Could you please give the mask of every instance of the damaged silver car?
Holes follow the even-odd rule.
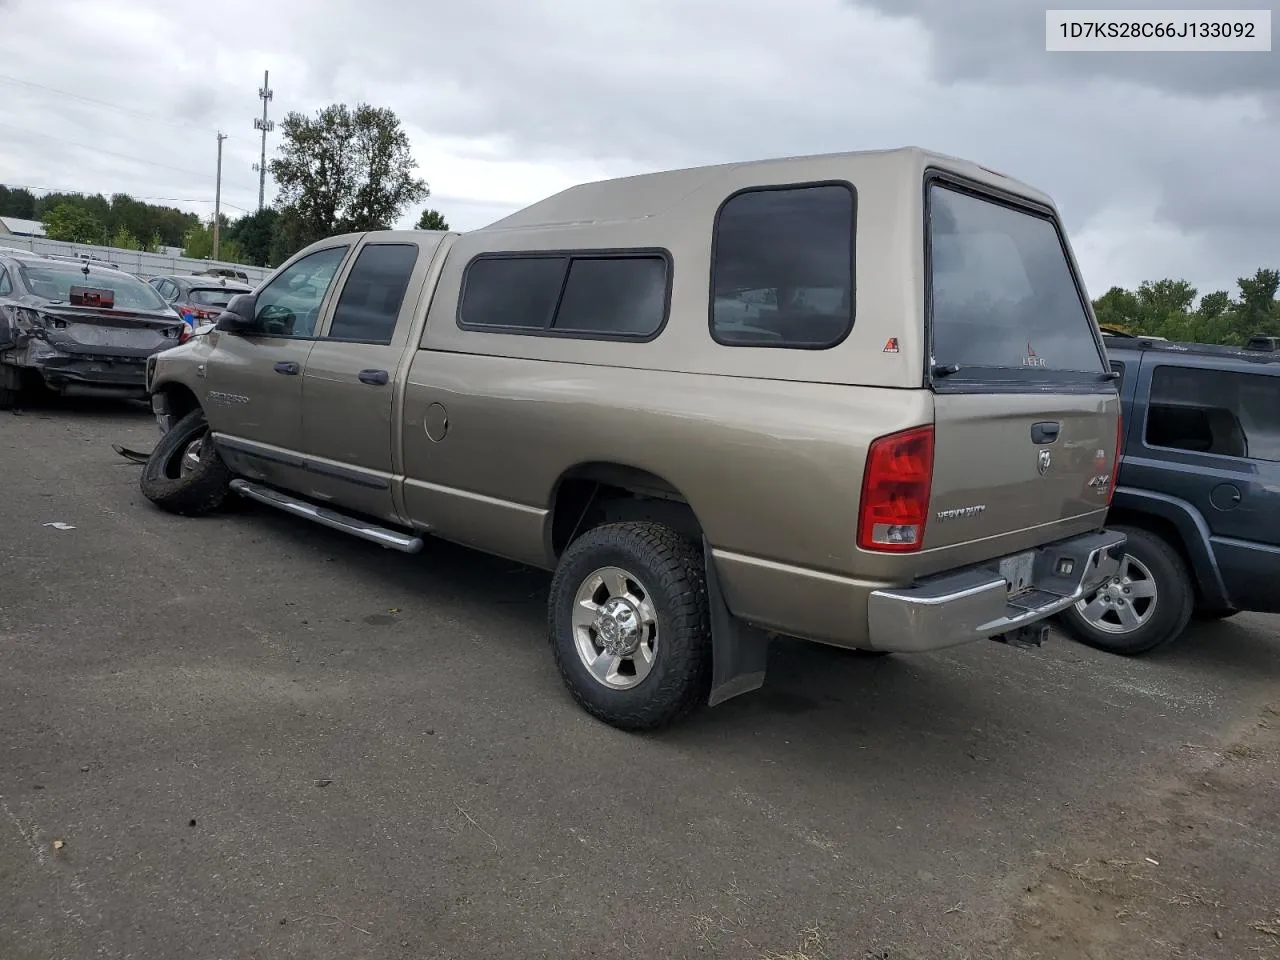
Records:
[[[189,340],[190,328],[150,285],[121,270],[4,250],[0,254],[0,409],[17,404],[24,391],[46,388],[58,394],[145,398],[145,363],[150,355]]]

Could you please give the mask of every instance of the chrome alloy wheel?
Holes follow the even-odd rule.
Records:
[[[1137,630],[1151,619],[1157,605],[1157,585],[1149,569],[1133,556],[1125,554],[1117,574],[1090,595],[1077,602],[1075,609],[1089,625],[1101,631],[1114,634],[1125,634]]]
[[[648,590],[636,577],[621,568],[609,566],[597,569],[586,577],[575,594],[572,621],[575,648],[583,664],[596,681],[609,689],[623,690],[635,687],[649,675],[655,661],[658,639],[657,613]]]

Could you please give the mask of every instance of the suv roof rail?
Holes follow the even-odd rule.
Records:
[[[1250,337],[1244,349],[1252,351],[1273,352],[1280,348],[1280,337],[1270,336],[1260,334],[1256,334]]]
[[[1104,325],[1100,325],[1099,329],[1104,336],[1111,336],[1129,339],[1130,338],[1136,338],[1137,335],[1121,329]]]

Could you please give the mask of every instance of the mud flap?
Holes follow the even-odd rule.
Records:
[[[740,621],[729,611],[721,591],[710,545],[704,536],[702,541],[713,647],[713,675],[708,704],[712,706],[761,687],[765,678],[769,638],[769,633]]]

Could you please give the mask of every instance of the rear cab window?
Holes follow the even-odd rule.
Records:
[[[1106,382],[1108,368],[1069,261],[1064,240],[1054,219],[1034,208],[1019,206],[931,178],[926,187],[926,207],[931,363],[935,385],[949,387],[967,383],[1053,384]]]

